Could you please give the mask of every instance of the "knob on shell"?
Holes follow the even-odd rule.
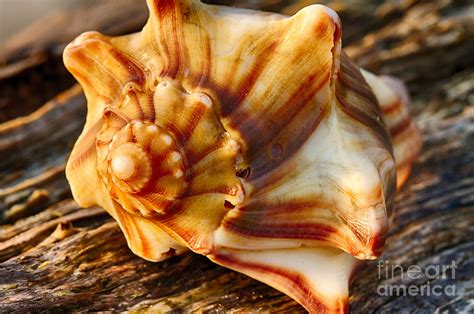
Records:
[[[119,155],[115,156],[112,160],[112,170],[115,175],[119,178],[123,180],[126,180],[130,178],[136,173],[137,167],[134,160],[124,153],[123,155]]]

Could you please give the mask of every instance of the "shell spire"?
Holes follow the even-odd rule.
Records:
[[[100,205],[118,221],[132,251],[145,259],[158,261],[188,249],[206,256],[216,263],[243,273],[283,291],[311,312],[343,312],[348,310],[348,282],[359,260],[376,258],[382,253],[395,191],[405,179],[420,147],[420,137],[406,110],[409,101],[402,85],[392,78],[381,78],[359,69],[341,50],[341,23],[335,12],[321,5],[308,6],[291,17],[270,13],[208,5],[192,0],[147,0],[150,17],[142,32],[114,38],[91,32],[83,34],[66,47],[63,58],[66,66],[84,88],[88,103],[87,121],[68,161],[66,172],[75,199],[82,206]]]

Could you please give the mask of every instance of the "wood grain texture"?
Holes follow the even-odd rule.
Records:
[[[58,56],[61,48],[49,49],[44,47],[60,47],[77,33],[94,27],[111,35],[138,30],[147,16],[140,1],[131,3],[129,8],[144,20],[131,23],[125,11],[110,13],[107,24],[101,20],[104,13],[95,15],[98,24],[91,24],[85,19],[67,34],[59,31],[47,38],[36,32],[40,40],[32,41],[28,32],[20,34],[3,57],[4,65],[0,70],[0,170],[0,310],[5,311],[37,311],[142,310],[218,312],[226,311],[269,312],[305,312],[298,304],[274,289],[242,275],[213,264],[203,257],[189,253],[158,263],[144,261],[131,253],[117,224],[100,208],[81,209],[71,200],[69,188],[64,176],[65,161],[84,123],[85,101],[80,90],[67,75]],[[448,265],[455,261],[457,266],[455,279],[449,277],[431,280],[430,285],[455,285],[456,296],[382,296],[377,293],[378,287],[385,284],[422,286],[428,279],[411,280],[397,272],[393,278],[378,278],[377,261],[365,263],[352,281],[350,310],[355,313],[401,311],[408,312],[473,311],[474,291],[474,170],[474,35],[474,5],[469,1],[374,1],[329,1],[341,15],[347,52],[361,65],[376,73],[397,75],[406,80],[413,96],[413,104],[417,122],[423,133],[424,147],[408,183],[396,198],[396,213],[382,258],[390,264],[408,266]],[[290,13],[307,2],[258,1],[259,8]],[[42,95],[37,90],[47,88],[44,82],[55,86]],[[52,28],[47,18],[42,24],[45,30]],[[47,43],[32,50],[32,42]],[[56,69],[51,76],[40,69]],[[241,0],[238,5],[251,7]],[[100,1],[97,8],[108,1]]]

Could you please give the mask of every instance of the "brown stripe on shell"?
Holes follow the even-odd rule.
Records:
[[[222,111],[222,106],[225,106],[225,104],[239,104],[240,102],[239,95],[234,93],[228,86],[223,86],[211,79],[211,77],[206,75],[203,73],[190,73],[188,78],[191,83],[197,87],[197,90],[203,89],[205,91],[209,91],[212,95],[208,96],[215,96],[216,99],[212,99],[217,101],[221,108],[216,108],[214,109]]]
[[[378,103],[370,88],[357,67],[344,53],[341,53],[341,66],[336,83],[336,97],[339,107],[347,114],[373,131],[372,133],[377,136],[388,150],[393,154],[390,137],[383,122],[383,121]],[[356,102],[352,104],[351,100]]]
[[[397,100],[385,106],[381,106],[382,111],[383,115],[386,115],[394,113],[394,112],[399,110],[402,106],[402,102],[400,98],[397,98]]]
[[[152,167],[152,173],[151,178],[147,185],[142,189],[143,194],[149,193],[153,193],[164,194],[165,187],[160,187],[155,185],[159,179],[168,176],[173,175],[173,169],[163,169],[162,167],[158,167],[154,166],[156,167]],[[158,165],[164,162],[165,158],[167,158],[170,152],[166,152],[160,156],[153,156],[153,163]]]
[[[249,271],[262,274],[270,277],[270,274],[276,278],[271,279],[276,282],[278,277],[280,280],[285,282],[284,286],[289,286],[283,292],[288,295],[313,313],[348,313],[348,300],[344,301],[342,306],[338,306],[335,308],[329,308],[323,303],[323,299],[316,294],[310,287],[312,286],[306,281],[304,277],[295,272],[288,270],[267,265],[242,261],[229,255],[219,254],[214,254],[208,258],[217,263],[240,272],[244,272]],[[261,280],[263,278],[255,278]]]
[[[307,87],[316,79],[318,74],[314,73],[308,80],[308,85],[304,84],[292,94],[288,100],[274,116],[278,118],[267,128],[259,130],[257,124],[252,125],[249,121],[243,123],[240,129],[245,138],[249,139],[247,158],[253,162],[251,164],[252,172],[249,179],[255,180],[271,171],[282,164],[289,159],[299,150],[318,127],[321,122],[328,112],[328,103],[324,104],[318,104],[312,99],[315,95],[330,80],[330,73],[317,86]],[[281,145],[281,154],[276,154],[272,153],[272,149],[274,145]],[[306,117],[301,117],[304,112]],[[263,147],[267,151],[262,151]]]
[[[169,200],[167,199],[163,196],[158,194],[157,190],[156,193],[137,193],[136,198],[144,207],[151,211],[153,211],[159,214],[165,213],[168,209],[168,208],[172,206],[173,200]]]
[[[386,240],[386,230],[384,233],[383,231],[383,236],[379,236],[371,237],[368,244],[366,246],[371,253],[373,255],[377,257],[381,256],[382,255]]]
[[[377,136],[388,150],[393,153],[390,139],[387,135],[386,129],[375,119],[369,116],[363,111],[353,106],[342,96],[339,95],[343,93],[342,88],[336,87],[336,96],[340,108],[347,114],[352,118],[366,126],[371,129],[376,131],[372,133]]]
[[[153,0],[153,6],[151,14],[155,14],[158,21],[160,21],[157,26],[159,28],[159,32],[154,31],[155,36],[160,45],[157,51],[164,50],[159,55],[166,61],[165,66],[160,75],[162,77],[169,77],[175,79],[183,71],[183,67],[186,59],[185,54],[186,53],[185,42],[182,32],[183,27],[182,24],[183,9],[187,10],[186,4],[188,3],[177,0]]]
[[[109,44],[107,47],[108,51],[107,51],[113,59],[114,59],[129,73],[129,77],[128,82],[132,82],[136,84],[140,87],[144,85],[146,81],[146,77],[145,73],[142,69],[143,67],[141,64],[140,66],[134,61],[132,61],[130,56],[126,56],[118,50]],[[104,58],[108,58],[106,55]]]
[[[198,61],[192,59],[191,53],[187,47],[185,47],[186,63],[188,73],[183,73],[183,82],[189,85],[191,89],[198,91],[203,87],[209,86],[209,79],[213,62],[213,57],[211,51],[211,41],[209,37],[211,35],[202,27],[200,27],[199,31],[193,34],[197,37],[192,39],[193,49],[198,50],[204,56],[198,56],[202,59],[199,62],[200,68],[192,69]],[[183,19],[185,23],[193,25],[200,25],[207,22],[206,19],[210,17],[206,16],[208,15],[202,16],[194,10],[192,10],[188,7],[185,6],[182,8],[185,12]],[[183,45],[186,45],[185,38],[186,38],[183,34]]]
[[[144,255],[145,254],[152,248],[149,245],[147,237],[143,235],[143,233],[140,227],[136,226],[134,222],[135,235],[134,236],[135,239],[140,239],[141,248]]]
[[[148,93],[142,96],[146,99],[140,103],[146,119],[149,121],[155,122],[156,115],[154,103],[153,94],[152,93]]]
[[[147,252],[151,249],[148,243],[148,240],[146,236],[145,237],[138,226],[137,228],[135,221],[129,217],[129,214],[124,212],[122,208],[119,209],[114,212],[118,216],[118,220],[122,223],[120,225],[124,232],[129,238],[128,243],[133,242],[134,245],[139,244],[141,249],[142,249],[143,253]]]
[[[315,132],[322,120],[326,117],[329,112],[327,104],[326,105],[312,112],[317,117],[307,118],[303,120],[303,124],[297,128],[289,124],[287,128],[295,130],[300,133],[292,133],[291,139],[284,148],[284,153],[280,158],[273,160],[269,158],[265,159],[265,155],[260,158],[262,159],[254,163],[255,165],[262,164],[262,166],[258,168],[252,164],[250,169],[251,171],[248,180],[251,181],[255,191],[252,197],[254,197],[265,194],[271,187],[273,185],[283,179],[288,173],[294,165],[288,162],[292,156],[298,152],[311,135]],[[254,173],[257,169],[261,170],[255,174]]]
[[[204,114],[207,108],[203,105],[198,105],[193,108],[190,116],[187,122],[188,122],[184,129],[178,129],[175,125],[171,123],[167,125],[168,130],[171,130],[173,133],[178,135],[177,139],[182,146],[186,146],[186,140],[191,136],[193,132],[196,128]]]
[[[278,45],[279,41],[273,41],[268,44],[258,55],[255,60],[251,69],[249,72],[235,90],[232,97],[228,97],[228,95],[220,95],[225,97],[220,99],[221,105],[221,115],[225,117],[231,114],[243,101],[248,95],[250,91],[257,81],[260,75],[265,68],[267,63],[271,62],[271,56],[274,52]],[[234,67],[238,67],[239,63],[237,60],[234,64]],[[235,73],[235,71],[231,71],[231,73]]]
[[[129,236],[129,237],[133,235],[132,234],[128,217],[128,215],[125,211],[120,208],[121,209],[115,210],[115,214],[120,222],[121,222],[121,226],[125,234]]]
[[[398,136],[410,127],[411,123],[411,117],[407,116],[402,119],[402,120],[397,122],[394,126],[390,127],[389,131],[393,139],[394,138]]]
[[[329,241],[330,237],[338,232],[338,230],[328,225],[313,223],[293,223],[289,224],[284,222],[280,223],[264,222],[260,221],[258,224],[258,228],[255,228],[257,222],[252,219],[246,219],[240,216],[238,219],[227,220],[223,222],[222,226],[230,232],[237,233],[246,236],[267,238],[274,239],[278,238],[283,239],[295,239],[323,241]],[[262,221],[267,218],[261,217]],[[253,222],[253,224],[249,224],[249,222]]]
[[[208,145],[198,153],[198,152],[187,150],[187,154],[189,161],[193,164],[197,164],[205,158],[210,154],[215,151],[222,148],[227,144],[227,140],[225,139],[226,133],[222,132],[218,137],[212,139],[212,142],[208,143]],[[187,180],[191,180],[196,174],[192,174],[191,173]]]
[[[359,231],[360,226],[348,223],[345,219],[342,219],[348,228],[343,228],[340,222],[337,218],[319,218],[315,217],[314,212],[322,208],[330,210],[334,213],[341,212],[330,203],[323,203],[315,200],[313,201],[295,201],[287,203],[270,204],[266,204],[262,201],[258,201],[243,207],[237,207],[231,211],[232,215],[222,221],[222,225],[226,231],[246,237],[256,237],[272,239],[293,239],[305,241],[308,240],[325,242],[330,246],[341,249],[351,254],[356,255],[362,252],[374,250],[376,255],[384,245],[385,237],[371,237],[369,229],[365,230],[365,234]],[[303,221],[308,218],[282,220],[280,216],[285,213],[289,213],[296,216],[298,212],[302,212],[302,217],[307,217],[307,213],[314,211],[311,215],[314,220],[326,221],[327,223]]]

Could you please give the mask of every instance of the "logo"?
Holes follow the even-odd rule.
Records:
[[[456,273],[457,265],[455,261],[447,265],[431,265],[421,266],[416,264],[405,266],[395,264],[391,264],[384,260],[380,260],[377,265],[378,271],[378,279],[385,282],[377,287],[377,294],[381,296],[439,296],[443,295],[450,296],[455,296],[456,292],[455,285],[439,284],[439,280],[452,279],[456,279]],[[391,284],[390,281],[396,281],[397,283]]]

